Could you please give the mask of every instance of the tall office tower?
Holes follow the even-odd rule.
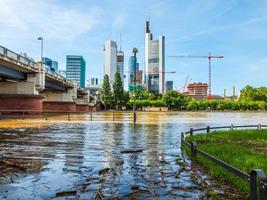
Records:
[[[115,72],[116,74],[117,68],[117,45],[115,41],[109,40],[107,41],[106,41],[104,50],[105,58],[104,70],[104,74],[107,74],[109,76],[110,84],[112,85],[114,82]]]
[[[54,72],[58,72],[58,62],[46,57],[42,57],[44,58],[42,60],[44,64],[47,69]]]
[[[72,80],[76,81],[79,86],[83,88],[85,88],[85,81],[86,67],[86,63],[83,57],[78,55],[67,55],[66,60],[67,58],[66,73],[66,78]]]
[[[56,61],[52,61],[52,67],[57,73],[58,69],[58,62]]]
[[[117,52],[117,69],[116,69],[120,74],[122,82],[123,87],[124,85],[124,55],[123,50],[122,52],[121,50]]]
[[[166,81],[165,91],[167,92],[168,91],[173,90],[173,81]]]
[[[161,36],[157,39],[153,40],[153,36],[151,32],[150,31],[149,25],[149,21],[146,21],[145,26],[145,81],[147,89],[152,92],[157,93],[164,93],[165,89],[164,90],[165,76],[165,37]]]
[[[129,91],[136,90],[141,90],[142,88],[142,75],[143,71],[141,70],[139,70],[139,63],[137,63],[137,58],[133,56],[130,56],[129,59],[128,67],[129,71],[129,84],[128,89]]]

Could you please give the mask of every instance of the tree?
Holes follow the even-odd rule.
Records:
[[[186,108],[187,104],[188,105],[190,98],[187,97],[182,94],[177,92],[178,91],[171,90],[167,92],[166,92],[163,97],[163,100],[168,108],[170,110],[175,108],[178,109]]]
[[[129,103],[130,97],[129,92],[125,91],[123,91],[123,97],[122,106],[127,106],[128,101]]]
[[[117,109],[121,108],[123,103],[124,96],[123,95],[123,89],[121,77],[119,72],[116,72],[115,74],[115,78],[114,78],[115,80],[113,84],[114,101],[115,104]]]
[[[245,101],[263,101],[267,102],[267,87],[264,87],[254,88],[251,86],[247,85],[246,87],[241,90],[241,92],[240,99],[238,100]]]
[[[109,109],[111,107],[112,103],[112,94],[109,81],[109,77],[106,73],[106,75],[104,75],[103,82],[101,90],[101,100],[105,107],[105,109]]]

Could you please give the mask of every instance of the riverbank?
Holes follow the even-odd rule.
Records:
[[[232,130],[234,131],[215,132],[187,137],[186,139],[189,143],[193,141],[197,142],[198,148],[235,167],[248,174],[252,169],[261,169],[267,174],[267,163],[266,159],[267,155],[267,130]],[[197,162],[207,170],[210,176],[214,177],[223,183],[227,182],[240,191],[246,195],[248,195],[249,191],[249,184],[243,180],[235,176],[224,169],[206,159],[199,155],[197,161]]]
[[[238,121],[242,119],[242,124],[250,124],[252,119],[254,119],[255,124],[266,124],[266,112],[233,112],[208,112],[202,111],[195,112],[171,111],[167,112],[161,111],[162,112],[156,111],[151,112],[145,111],[146,112],[138,111],[137,114],[137,125],[146,124],[176,124],[178,123],[185,124],[194,122],[199,123],[201,122],[204,125],[210,124],[214,122],[214,120],[228,124],[233,124]],[[49,124],[74,123],[92,123],[90,122],[99,123],[133,123],[133,111],[101,111],[103,112],[98,112],[79,114],[64,114],[41,116],[37,117],[29,116],[19,116],[8,118],[2,118],[0,121],[0,128],[9,128],[30,127],[43,126]]]

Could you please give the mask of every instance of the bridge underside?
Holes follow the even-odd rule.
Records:
[[[45,80],[45,90],[50,91],[63,92],[67,92],[67,87],[66,87],[55,82],[49,80]]]
[[[6,80],[4,79],[20,80],[26,80],[27,76],[26,73],[12,69],[8,68],[5,67],[0,65],[0,78]]]

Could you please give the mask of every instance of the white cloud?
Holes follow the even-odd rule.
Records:
[[[19,38],[23,39],[27,38],[34,37],[41,35],[48,39],[68,41],[73,39],[77,37],[82,34],[86,33],[92,30],[97,24],[101,18],[103,11],[99,7],[94,7],[79,9],[76,7],[68,7],[57,4],[52,3],[52,1],[38,0],[39,1],[25,0],[0,0],[0,29],[1,27],[0,37],[15,38]]]

